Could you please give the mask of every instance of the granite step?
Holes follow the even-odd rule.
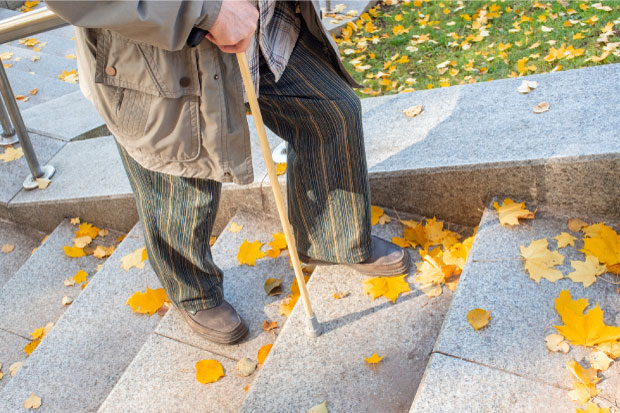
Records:
[[[29,101],[17,101],[19,109],[23,112],[26,110],[73,92],[79,91],[79,85],[62,81],[58,78],[55,79],[37,74],[33,74],[11,68],[7,68],[6,71],[13,91],[15,95],[22,95],[29,96]],[[58,119],[57,122],[72,122],[72,114],[67,112],[64,119]],[[35,95],[30,95],[30,91],[36,88],[39,92]]]
[[[589,223],[605,222],[618,232],[620,221],[576,213],[566,213],[545,205],[528,204],[530,211],[538,207],[535,219],[525,221],[515,227],[501,227],[497,214],[490,201],[485,210],[470,255],[413,404],[410,412],[457,412],[504,411],[539,412],[542,407],[548,412],[560,412],[573,411],[580,406],[570,401],[568,391],[572,389],[572,378],[565,364],[572,358],[580,361],[588,353],[583,347],[573,346],[568,354],[548,352],[544,337],[555,332],[554,325],[562,325],[554,306],[554,300],[562,290],[569,290],[573,299],[586,297],[592,308],[597,302],[605,314],[605,322],[610,325],[620,325],[620,299],[613,275],[607,274],[588,288],[565,278],[552,283],[544,279],[538,284],[529,278],[520,259],[520,245],[528,246],[533,239],[548,238],[550,250],[556,250],[557,242],[551,238],[563,232],[570,232],[567,226],[568,218],[580,218]],[[596,386],[602,392],[593,400],[602,407],[611,407],[613,413],[618,411],[620,367],[614,362],[608,370],[599,375],[604,379]],[[557,267],[565,275],[572,271],[571,260],[583,261],[585,255],[577,250],[583,247],[582,234],[571,233],[578,238],[574,245],[558,250],[566,257],[563,264]],[[481,308],[491,312],[490,325],[476,332],[467,322],[467,313],[474,308]]]
[[[4,69],[8,72],[15,70],[22,71],[28,73],[34,73],[41,76],[58,80],[58,76],[64,71],[77,70],[77,60],[57,56],[47,53],[33,51],[32,48],[26,48],[16,47],[9,44],[0,46],[0,53],[13,53],[10,59],[2,60],[3,64],[10,64],[11,66]],[[34,100],[34,96],[28,95],[28,91],[18,90],[13,86],[14,94],[23,94],[28,96]],[[45,82],[38,86],[38,90],[44,90]],[[32,60],[33,58],[38,60]]]
[[[234,345],[218,345],[207,341],[193,332],[176,309],[169,310],[157,328],[125,372],[100,408],[98,412],[116,412],[120,411],[143,412],[193,411],[210,412],[232,412],[238,410],[245,396],[244,387],[250,386],[256,376],[239,377],[235,370],[236,361],[247,356],[256,362],[258,349],[267,344],[272,344],[287,319],[279,313],[279,303],[285,296],[266,296],[263,286],[266,278],[282,278],[283,293],[288,294],[294,276],[286,250],[276,259],[267,257],[258,260],[255,267],[239,264],[236,257],[243,240],[267,242],[272,241],[272,234],[281,231],[278,219],[261,214],[241,211],[230,221],[243,226],[240,232],[232,233],[226,228],[218,238],[212,249],[214,260],[224,273],[224,290],[226,299],[235,307],[249,326],[249,334],[241,343]],[[195,363],[202,359],[214,359],[223,364],[226,376],[214,384],[204,385],[197,382],[195,376]],[[264,320],[277,321],[278,329],[265,333],[260,326]]]
[[[76,300],[81,291],[78,286],[66,287],[62,281],[73,277],[79,270],[84,270],[89,276],[88,280],[96,274],[98,265],[105,261],[92,257],[70,258],[65,255],[62,246],[73,245],[75,227],[65,220],[54,230],[11,278],[0,288],[0,330],[3,334],[5,343],[1,350],[8,353],[7,359],[2,359],[3,365],[26,359],[27,355],[23,350],[23,346],[29,341],[31,332],[50,323],[56,323],[68,307],[64,306],[61,302],[64,296],[70,296]],[[108,246],[120,234],[111,230],[107,236],[94,241],[93,245],[103,244]],[[0,382],[0,386],[6,386],[9,380],[6,374],[4,379]]]
[[[305,334],[305,313],[300,305],[296,306],[260,371],[240,411],[245,412],[303,412],[325,401],[330,412],[402,412],[408,410],[452,298],[452,293],[447,287],[439,297],[429,298],[412,285],[417,266],[413,265],[405,279],[411,286],[412,290],[399,296],[394,304],[382,296],[373,301],[370,296],[364,295],[362,282],[366,277],[345,266],[317,267],[307,285],[316,315],[323,328],[323,334],[314,340]],[[397,218],[412,219],[408,214],[390,211],[391,224],[373,226],[373,233],[385,239],[402,235],[403,228]],[[371,365],[364,360],[374,353],[384,357],[379,364]],[[420,261],[419,252],[409,249],[413,263]],[[350,293],[345,298],[335,299],[334,293]]]
[[[41,47],[40,53],[44,53],[61,57],[70,54],[75,54],[75,42],[69,38],[66,37],[66,33],[61,35],[57,35],[52,31],[42,32],[26,38],[35,38],[40,42],[33,47]],[[5,44],[20,48],[32,50],[34,48],[19,43],[19,39]],[[44,43],[45,43],[43,47],[39,46]]]
[[[144,291],[146,287],[161,288],[159,281],[148,261],[143,269],[131,268],[128,272],[120,268],[120,259],[144,245],[142,230],[139,223],[130,232],[80,295],[68,309],[32,355],[26,360],[20,372],[0,393],[0,406],[6,406],[7,411],[20,411],[24,401],[33,391],[43,399],[42,412],[64,411],[70,405],[72,411],[92,412],[97,409],[162,318],[156,314],[151,316],[134,313],[125,302],[135,291]]]
[[[10,253],[0,253],[0,289],[13,275],[30,257],[34,248],[39,246],[45,235],[44,233],[32,228],[23,225],[19,225],[6,221],[0,219],[0,247],[6,244],[15,246]]]

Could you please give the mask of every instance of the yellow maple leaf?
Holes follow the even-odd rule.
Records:
[[[467,319],[470,325],[476,330],[483,328],[489,324],[491,317],[490,312],[480,308],[474,309],[469,311],[467,315]]]
[[[525,202],[517,203],[507,197],[501,206],[495,201],[493,205],[498,213],[501,225],[519,225],[519,219],[533,219],[535,215],[536,211],[533,212],[525,209]]]
[[[300,296],[300,292],[298,284],[295,277],[292,282],[290,289],[291,291],[291,295],[284,299],[280,304],[280,314],[289,317],[294,307]],[[310,277],[309,275],[304,274],[304,282],[307,283]]]
[[[379,224],[384,225],[386,221],[385,222],[385,218],[381,223],[381,219],[384,215],[384,210],[381,208],[377,206],[371,205],[371,225],[375,225]]]
[[[574,246],[574,242],[577,238],[565,232],[562,232],[562,233],[552,238],[557,241],[557,248],[564,248],[567,246]]]
[[[364,358],[367,363],[372,364],[376,364],[380,362],[385,356],[378,356],[376,352],[374,352],[370,357],[366,358]]]
[[[84,248],[79,248],[74,246],[68,247],[70,246],[64,246],[63,249],[65,253],[68,257],[75,258],[77,258],[82,257],[86,255],[83,249]]]
[[[147,314],[150,316],[154,314],[163,305],[170,302],[163,288],[151,289],[147,285],[145,294],[138,290],[127,300],[126,304],[130,306],[134,312],[142,314]]]
[[[533,240],[528,247],[520,246],[521,255],[525,260],[525,268],[531,279],[539,283],[542,278],[546,279],[553,282],[563,278],[563,273],[559,270],[552,267],[562,264],[564,260],[564,256],[557,251],[550,251],[548,248],[548,243],[546,239],[539,240]]]
[[[287,249],[287,242],[285,237],[283,233],[278,232],[273,234],[272,233],[273,239],[273,241],[271,241],[267,244],[270,246],[274,249],[278,249],[280,250]]]
[[[596,370],[601,371],[606,371],[609,367],[613,361],[604,351],[599,350],[589,353],[588,358],[591,367]]]
[[[570,372],[577,380],[577,381],[573,383],[574,390],[569,393],[572,400],[576,399],[582,404],[598,393],[596,389],[596,385],[600,380],[597,369],[591,368],[584,368],[571,358],[570,362],[567,362],[567,366]]]
[[[376,277],[364,280],[363,283],[363,293],[371,296],[373,300],[381,296],[385,297],[389,300],[394,303],[400,294],[411,290],[409,284],[403,279],[408,275],[404,274],[399,276],[391,277]]]
[[[596,348],[601,351],[608,355],[610,358],[615,359],[620,358],[620,341],[606,341],[608,342],[604,342],[597,345]]]
[[[73,69],[69,71],[63,70],[62,72],[58,77],[62,80],[66,82],[74,84],[78,83],[78,75],[76,70],[74,69]]]
[[[564,324],[561,326],[554,326],[556,330],[566,338],[573,345],[593,346],[607,342],[614,341],[620,339],[620,327],[610,326],[606,325],[603,320],[603,312],[597,304],[594,308],[583,314],[583,310],[587,304],[587,300],[583,299],[577,300],[572,300],[569,293],[566,290],[561,292],[560,296],[556,301],[556,308]]]
[[[593,402],[589,401],[587,404],[585,409],[581,409],[577,408],[576,411],[578,413],[610,413],[610,409],[608,408],[601,408]]]
[[[81,237],[77,237],[74,241],[74,246],[78,248],[83,248],[90,244],[92,242],[92,238],[89,236],[79,236]]]
[[[393,237],[392,239],[392,243],[401,247],[402,248],[407,248],[412,246],[410,242],[404,238],[398,237]]]
[[[25,40],[23,44],[28,47],[34,47],[39,41],[35,38],[29,38]]]
[[[217,239],[217,237],[213,236],[211,236],[209,242],[209,246],[212,247]]]
[[[275,259],[276,258],[280,255],[281,251],[280,249],[276,249],[272,248],[272,249],[266,251],[265,254],[270,257]]]
[[[231,223],[228,230],[232,233],[236,233],[240,232],[243,227],[243,225],[240,225],[234,222],[231,222]]]
[[[251,266],[256,266],[256,260],[262,258],[267,255],[259,249],[264,245],[259,241],[255,241],[250,243],[246,240],[244,240],[240,247],[237,255],[237,259],[240,264],[245,264]]]
[[[24,348],[24,352],[25,352],[29,355],[33,354],[32,353],[37,347],[40,344],[41,340],[42,339],[37,339],[28,343]]]
[[[143,269],[145,265],[145,262],[148,257],[145,247],[141,247],[132,252],[133,253],[128,254],[121,258],[121,268],[127,271],[131,268],[135,267],[139,269]]]
[[[205,384],[216,382],[225,375],[222,365],[218,361],[210,359],[198,361],[195,365],[196,372],[195,375],[198,382]]]
[[[600,237],[601,233],[601,230],[605,224],[604,222],[594,224],[590,225],[586,225],[581,228],[581,230],[587,237],[596,238]]]
[[[80,223],[80,219],[79,217],[75,217],[70,219],[70,223],[73,225],[79,225]]]
[[[585,288],[591,285],[596,281],[596,277],[606,272],[608,267],[600,264],[597,257],[593,256],[586,256],[585,261],[579,261],[571,260],[571,264],[575,270],[566,276],[574,282],[581,282]]]
[[[261,365],[263,364],[271,349],[273,345],[272,344],[268,344],[261,347],[258,352],[257,357],[258,364]]]
[[[99,234],[100,229],[97,227],[92,225],[85,222],[84,222],[80,224],[79,225],[78,229],[75,233],[76,238],[81,237],[87,236],[91,238],[91,239],[95,239]]]
[[[608,226],[604,224],[600,226],[600,233],[596,236],[588,236],[583,239],[584,245],[583,249],[579,250],[587,255],[596,257],[600,263],[606,265],[610,272],[620,274],[620,235]]]
[[[72,278],[71,280],[75,283],[78,284],[85,282],[88,275],[84,270],[79,270]]]
[[[19,159],[24,156],[23,151],[24,150],[20,147],[16,149],[12,148],[14,147],[8,146],[10,147],[7,147],[4,153],[0,154],[0,160],[1,160],[5,163],[6,163]]]
[[[280,176],[286,173],[287,165],[286,161],[281,163],[277,163],[276,166],[276,175],[279,176]]]

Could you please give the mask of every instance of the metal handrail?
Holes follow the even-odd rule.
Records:
[[[0,93],[5,105],[0,104],[0,121],[3,131],[0,141],[2,145],[17,143],[14,137],[15,133],[23,151],[31,173],[25,180],[22,186],[26,189],[33,189],[38,187],[37,178],[51,179],[55,172],[55,168],[50,165],[41,167],[38,161],[6,73],[4,66],[0,63]],[[0,21],[0,44],[15,40],[66,25],[68,24],[44,6],[42,8]]]

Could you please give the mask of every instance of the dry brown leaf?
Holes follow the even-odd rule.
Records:
[[[29,410],[30,409],[38,409],[41,405],[42,403],[41,398],[32,393],[25,401],[24,403],[24,407]]]
[[[422,112],[423,108],[423,106],[421,105],[416,105],[404,110],[403,112],[407,117],[412,118],[417,116]]]
[[[580,219],[574,218],[568,220],[568,227],[571,232],[579,232],[583,227],[588,226],[588,223]]]
[[[268,296],[277,295],[282,293],[281,287],[282,279],[280,278],[269,278],[265,281],[264,285],[264,289],[266,293]]]
[[[277,321],[270,321],[264,320],[261,327],[262,327],[263,330],[267,332],[277,328]]]
[[[540,103],[536,105],[533,109],[534,113],[539,114],[548,111],[550,107],[550,104],[547,102],[540,102]]]
[[[1,248],[1,252],[5,254],[7,254],[13,251],[15,247],[13,244],[3,244]]]

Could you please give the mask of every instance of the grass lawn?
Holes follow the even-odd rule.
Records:
[[[478,1],[386,0],[364,14],[354,23],[349,23],[336,39],[344,62],[357,81],[365,86],[357,92],[363,97],[411,91],[563,70],[620,62],[620,1],[603,1],[593,2],[556,0],[543,2],[535,1]],[[330,15],[336,20],[339,15]]]

